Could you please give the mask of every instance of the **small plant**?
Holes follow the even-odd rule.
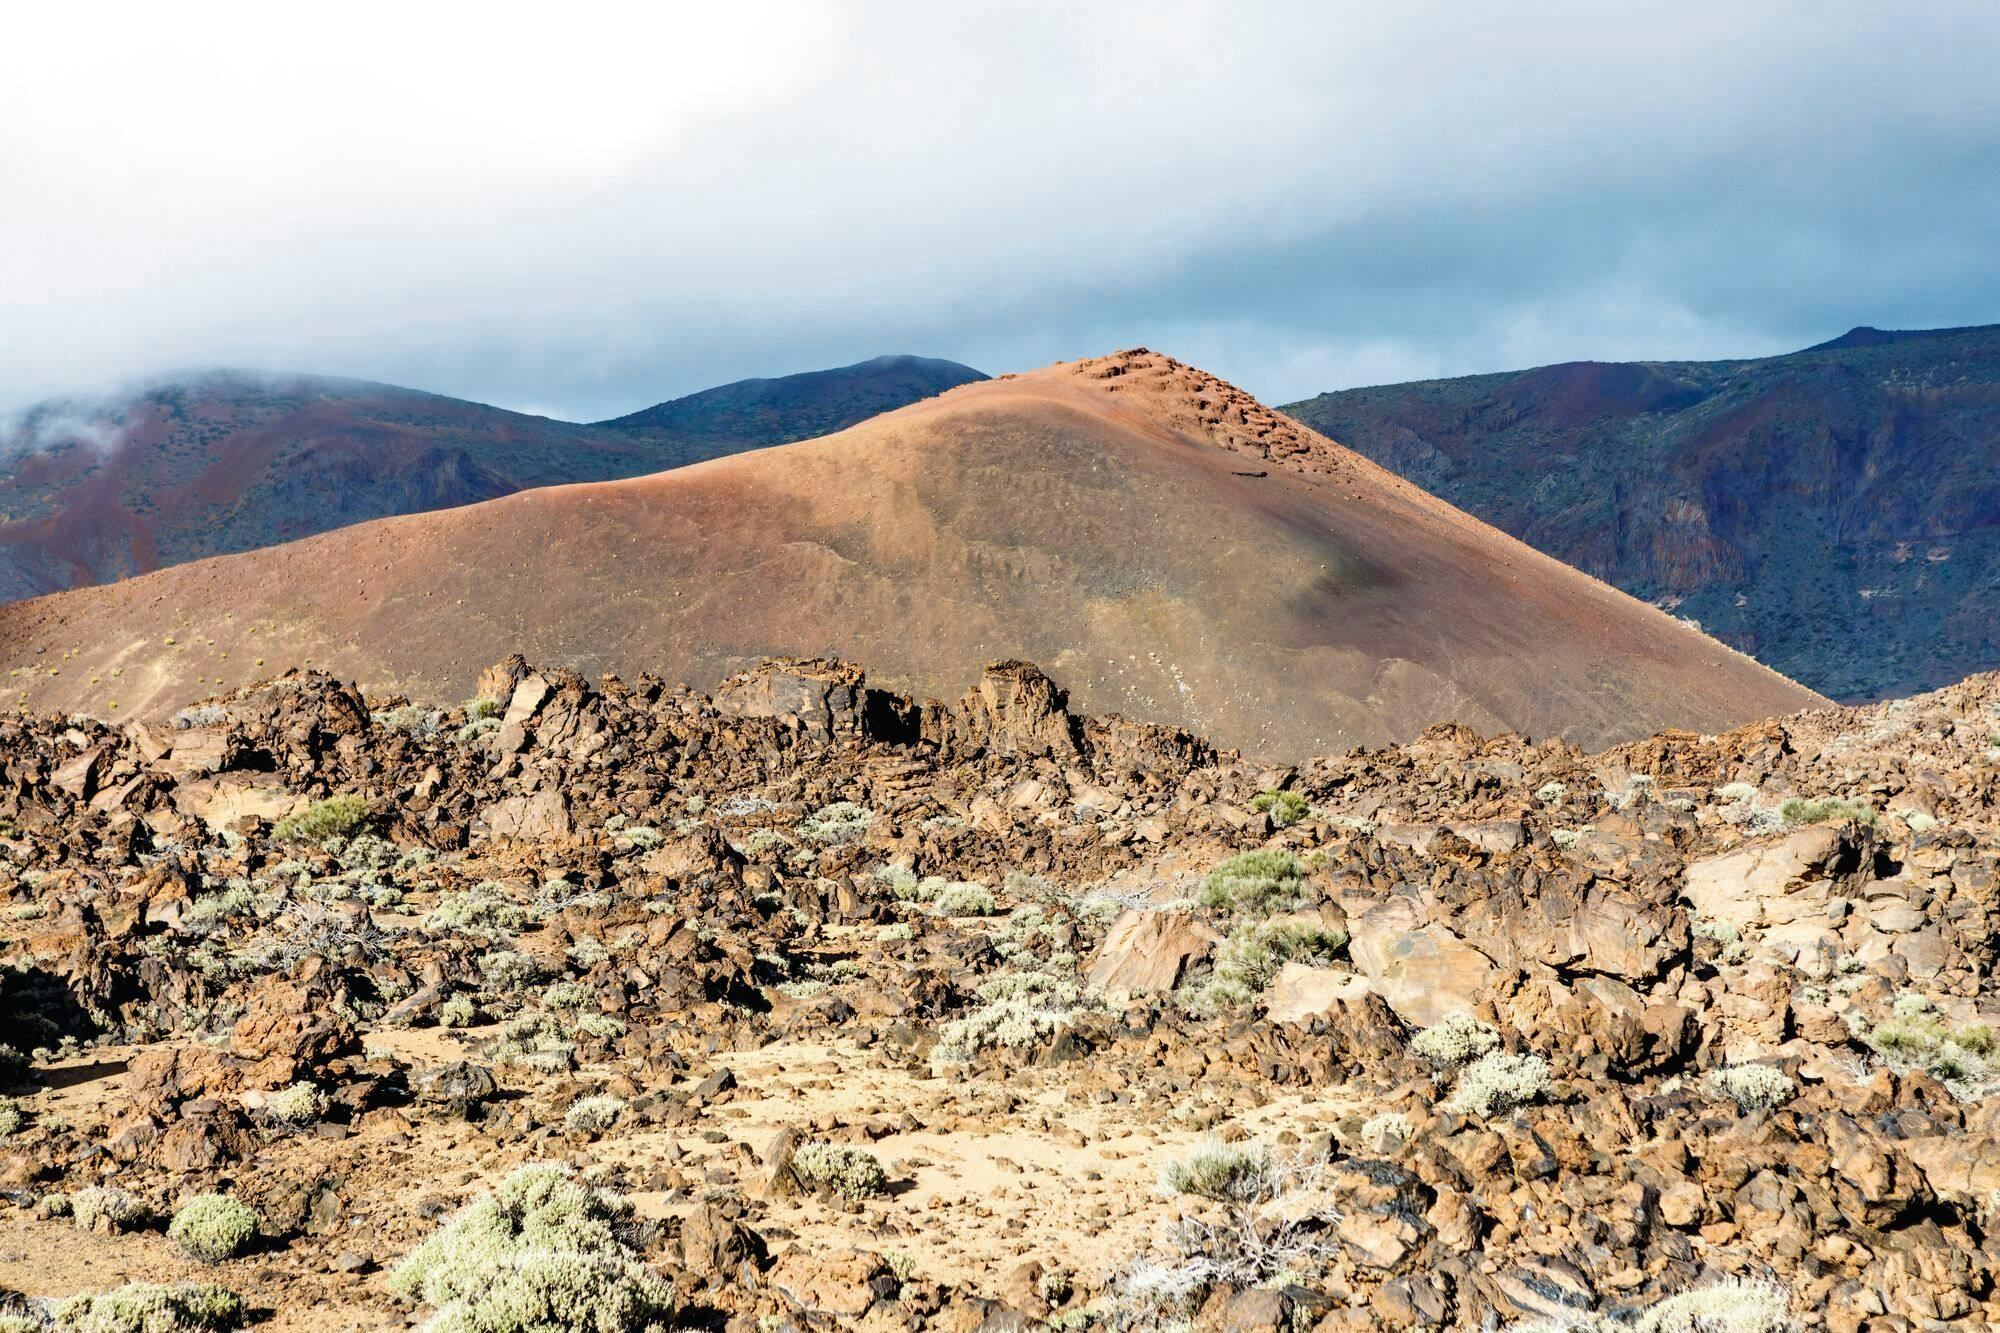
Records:
[[[1991,1058],[2000,1044],[1991,1026],[1978,1021],[1951,1028],[1936,1003],[1919,993],[1905,992],[1892,1001],[1892,1018],[1870,1028],[1864,1020],[1854,1019],[1855,1036],[1872,1050],[1884,1066],[1899,1074],[1920,1070],[1939,1080],[1958,1101],[1975,1101],[2000,1091],[2000,1075]]]
[[[1217,1201],[1239,1200],[1250,1197],[1260,1189],[1267,1162],[1264,1153],[1234,1146],[1212,1137],[1202,1141],[1184,1157],[1164,1164],[1159,1174],[1159,1187],[1169,1195],[1190,1194]]]
[[[1715,796],[1720,800],[1727,803],[1752,802],[1758,794],[1758,789],[1752,784],[1739,781],[1729,783],[1715,789]]]
[[[1549,1063],[1542,1057],[1531,1054],[1516,1054],[1495,1050],[1482,1055],[1463,1069],[1452,1097],[1444,1103],[1444,1109],[1480,1118],[1484,1118],[1537,1101],[1550,1089],[1552,1081]]]
[[[1536,790],[1536,798],[1544,804],[1552,806],[1560,805],[1569,793],[1567,785],[1559,781],[1550,781]]]
[[[1413,1053],[1440,1070],[1458,1069],[1497,1049],[1500,1044],[1500,1035],[1497,1028],[1468,1014],[1456,1013],[1421,1031],[1411,1040],[1410,1048]]]
[[[271,837],[280,842],[324,843],[331,839],[348,837],[363,827],[372,816],[372,805],[366,798],[356,795],[344,794],[330,797],[283,818],[273,828]]]
[[[1364,1148],[1371,1152],[1382,1154],[1392,1153],[1408,1141],[1412,1128],[1408,1117],[1401,1112],[1381,1112],[1362,1124],[1359,1137]]]
[[[57,1333],[204,1333],[235,1328],[243,1322],[245,1312],[242,1300],[227,1288],[214,1284],[176,1284],[131,1283],[103,1293],[73,1296],[55,1303],[50,1312]]]
[[[1215,866],[1204,880],[1197,897],[1202,905],[1217,909],[1265,914],[1298,906],[1305,871],[1294,854],[1285,849],[1261,849],[1236,855]]]
[[[530,984],[542,975],[543,970],[540,964],[525,954],[511,950],[497,950],[480,956],[478,965],[482,978],[489,988],[500,991],[510,991]]]
[[[1025,971],[998,973],[980,986],[977,993],[985,1003],[964,1017],[941,1025],[930,1058],[935,1066],[969,1061],[978,1051],[995,1046],[1018,1048],[1033,1046],[1049,1038],[1078,1015],[1097,1005],[1075,978],[1046,972]]]
[[[434,909],[424,919],[425,929],[435,932],[451,932],[492,937],[520,929],[530,919],[527,910],[507,898],[498,884],[488,881],[475,885],[472,889],[442,895]]]
[[[614,1095],[600,1094],[581,1098],[571,1104],[564,1116],[564,1127],[567,1132],[577,1135],[595,1135],[609,1129],[626,1106],[626,1101]]]
[[[167,1232],[170,1241],[186,1255],[204,1262],[218,1262],[239,1256],[257,1235],[261,1220],[255,1210],[225,1195],[211,1193],[193,1196],[176,1212]]]
[[[1269,814],[1273,825],[1280,828],[1289,827],[1308,815],[1311,808],[1307,799],[1300,793],[1288,790],[1267,790],[1258,793],[1251,801],[1251,809]]]
[[[1250,1003],[1269,986],[1287,962],[1300,961],[1316,967],[1331,963],[1347,942],[1346,932],[1300,921],[1249,920],[1238,924],[1217,948],[1211,976],[1177,995],[1182,1006],[1197,1017],[1208,1017]]]
[[[641,1262],[626,1233],[631,1207],[625,1200],[578,1182],[566,1166],[536,1163],[516,1169],[489,1194],[468,1205],[406,1257],[390,1277],[392,1289],[437,1311],[427,1327],[437,1333],[635,1333],[668,1327],[676,1311],[672,1287]]]
[[[286,1125],[301,1127],[317,1123],[324,1118],[328,1107],[328,1099],[314,1084],[301,1080],[272,1095],[266,1100],[266,1108],[273,1118]]]
[[[1796,1327],[1790,1313],[1790,1295],[1785,1289],[1769,1281],[1728,1278],[1711,1286],[1673,1295],[1652,1305],[1628,1321],[1601,1315],[1583,1315],[1512,1325],[1506,1333],[1784,1333]]]
[[[954,882],[943,885],[931,902],[933,910],[938,916],[957,917],[988,916],[997,911],[997,905],[991,892],[980,884],[967,882]]]
[[[854,842],[865,834],[875,817],[871,810],[850,801],[839,801],[822,808],[798,824],[797,833],[804,842],[817,847],[829,848]]]
[[[1690,921],[1690,933],[1696,939],[1706,941],[1715,945],[1717,958],[1724,963],[1734,964],[1743,962],[1749,957],[1750,951],[1743,941],[1737,928],[1726,922],[1710,918],[1692,917]]]
[[[1751,1063],[1725,1066],[1712,1070],[1704,1077],[1703,1086],[1711,1097],[1734,1102],[1743,1113],[1779,1106],[1797,1095],[1797,1085],[1782,1070],[1770,1065]]]
[[[1877,819],[1875,812],[1868,808],[1842,798],[1835,797],[1816,800],[1791,798],[1781,804],[1779,814],[1785,824],[1795,826],[1834,822],[1857,822],[1873,825]]]
[[[792,1164],[794,1171],[803,1182],[815,1188],[822,1188],[840,1197],[852,1199],[879,1195],[886,1189],[887,1176],[878,1159],[865,1150],[845,1145],[814,1143],[800,1146],[793,1155]]]
[[[152,1220],[153,1210],[137,1197],[117,1187],[91,1186],[76,1191],[69,1196],[70,1211],[74,1226],[87,1231],[130,1231],[144,1226]]]
[[[25,1122],[25,1117],[16,1099],[0,1095],[0,1138],[8,1137],[18,1132]]]
[[[479,1020],[479,1011],[471,995],[457,994],[448,998],[440,1004],[438,1011],[438,1023],[445,1028],[463,1028],[473,1026]]]

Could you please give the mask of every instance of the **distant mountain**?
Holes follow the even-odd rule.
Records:
[[[598,424],[609,428],[652,437],[736,443],[749,447],[791,442],[827,434],[962,384],[987,379],[984,373],[948,360],[894,354],[848,366],[769,379],[749,379],[706,390]]]
[[[1890,333],[1865,327],[1799,353],[1738,362],[1587,363],[1328,393],[1285,409],[1303,421],[1544,552],[1668,609],[1818,691],[1849,701],[1927,690],[2000,665],[2000,325]]]
[[[890,356],[837,370],[722,386],[604,425],[572,424],[384,384],[315,376],[221,370],[168,379],[118,397],[44,402],[0,428],[0,601],[127,577],[166,565],[283,542],[367,519],[461,506],[533,487],[631,477],[759,446],[805,439],[982,375],[953,363]]]
[[[1155,353],[1135,351],[966,386],[826,437],[622,481],[538,489],[463,508],[394,518],[0,608],[0,704],[141,716],[305,661],[425,700],[463,699],[481,668],[513,651],[631,677],[646,670],[703,688],[768,654],[837,654],[870,664],[871,679],[938,698],[957,697],[996,658],[1044,661],[1084,709],[1188,726],[1251,752],[1284,758],[1408,738],[1440,719],[1603,745],[1673,725],[1712,731],[1820,703],[1810,692],[1656,611],[1481,524],[1210,376]]]

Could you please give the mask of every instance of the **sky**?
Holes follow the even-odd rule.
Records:
[[[202,4],[25,7],[9,15],[9,68],[0,83],[0,409],[185,368],[228,366],[362,376],[571,419],[603,418],[718,383],[912,351],[999,372],[1146,344],[1211,370],[1276,403],[1339,387],[1586,359],[1703,359],[1791,351],[1861,324],[1916,328],[2000,321],[2000,9],[1988,0],[1924,3],[1549,3],[885,4],[814,0],[788,5]]]

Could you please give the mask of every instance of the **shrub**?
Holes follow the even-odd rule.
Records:
[[[1468,1014],[1456,1013],[1421,1031],[1411,1040],[1410,1048],[1413,1053],[1439,1069],[1459,1068],[1497,1049],[1500,1044],[1499,1029]]]
[[[934,1065],[967,1061],[980,1050],[993,1046],[1017,1048],[1035,1045],[1053,1035],[1077,1014],[1094,1006],[1076,979],[1045,972],[1028,971],[997,974],[981,985],[977,993],[985,1003],[962,1018],[941,1025],[931,1056]]]
[[[1330,963],[1347,942],[1346,932],[1300,921],[1252,920],[1237,925],[1217,948],[1212,973],[1205,981],[1184,991],[1178,998],[1185,1008],[1200,1017],[1210,1017],[1227,1009],[1246,1004],[1267,989],[1285,963],[1296,960],[1319,966]]]
[[[1159,1174],[1159,1188],[1170,1194],[1191,1194],[1217,1201],[1228,1201],[1250,1197],[1261,1188],[1266,1159],[1263,1153],[1240,1148],[1211,1137],[1202,1141],[1184,1157],[1164,1164]]]
[[[1704,1088],[1712,1097],[1732,1101],[1744,1112],[1775,1107],[1796,1096],[1797,1087],[1791,1078],[1774,1066],[1753,1063],[1726,1066],[1712,1070],[1703,1078]]]
[[[1364,1148],[1371,1152],[1383,1154],[1392,1153],[1410,1138],[1411,1126],[1408,1117],[1401,1112],[1381,1112],[1362,1124],[1359,1137]]]
[[[270,1096],[266,1102],[266,1108],[274,1118],[285,1124],[300,1127],[316,1123],[323,1118],[328,1108],[328,1098],[311,1082],[299,1081]]]
[[[168,1230],[168,1237],[185,1255],[206,1262],[218,1262],[240,1255],[256,1236],[260,1223],[259,1215],[249,1207],[222,1194],[200,1194],[190,1199],[176,1212]]]
[[[21,1128],[26,1119],[15,1098],[0,1096],[0,1138],[11,1136]]]
[[[821,1143],[800,1146],[793,1155],[792,1164],[794,1171],[802,1181],[816,1188],[823,1188],[843,1198],[859,1198],[877,1195],[886,1190],[887,1176],[879,1161],[871,1153],[855,1147]]]
[[[1538,788],[1535,794],[1538,800],[1547,805],[1558,805],[1564,800],[1568,793],[1567,785],[1559,781],[1551,781]]]
[[[372,805],[366,798],[356,795],[335,795],[285,817],[274,826],[272,835],[277,841],[323,843],[332,838],[349,836],[364,826],[372,814]]]
[[[527,911],[506,897],[498,884],[483,881],[469,890],[442,895],[433,911],[424,919],[425,929],[491,936],[519,930],[529,919]]]
[[[1480,1056],[1461,1071],[1455,1092],[1444,1105],[1446,1110],[1483,1118],[1536,1101],[1546,1093],[1551,1085],[1551,1072],[1548,1062],[1536,1054],[1516,1054],[1495,1050]]]
[[[117,1187],[91,1186],[75,1191],[69,1198],[72,1221],[79,1229],[90,1231],[104,1230],[125,1231],[139,1228],[151,1221],[153,1214],[151,1208],[138,1198]]]
[[[672,1288],[639,1260],[624,1231],[631,1209],[624,1200],[576,1181],[569,1169],[558,1164],[535,1164],[516,1169],[489,1194],[467,1206],[407,1256],[390,1277],[393,1290],[436,1309],[428,1328],[436,1333],[624,1333],[665,1328],[675,1313]]]
[[[875,816],[871,810],[852,802],[840,801],[824,807],[800,823],[797,830],[799,837],[813,846],[832,847],[853,842],[864,835]]]
[[[1737,781],[1729,783],[1715,789],[1716,797],[1725,802],[1734,803],[1754,800],[1757,795],[1758,789],[1750,783]]]
[[[1283,849],[1261,849],[1236,855],[1215,866],[1204,880],[1197,897],[1204,906],[1225,910],[1243,910],[1266,913],[1298,905],[1304,870],[1293,853]]]
[[[1310,804],[1302,794],[1294,791],[1265,790],[1259,793],[1251,800],[1252,810],[1268,813],[1274,826],[1282,828],[1296,823],[1310,813]]]
[[[1784,801],[1780,807],[1779,814],[1786,824],[1794,826],[1838,821],[1875,824],[1877,817],[1873,810],[1838,797],[1815,800],[1792,798]]]
[[[1948,1026],[1935,1003],[1920,995],[1907,992],[1897,997],[1892,1006],[1893,1018],[1873,1027],[1858,1025],[1856,1035],[1896,1074],[1920,1070],[1939,1080],[1955,1098],[1964,1101],[1980,1100],[2000,1089],[2000,1075],[1991,1062],[1997,1043],[1992,1027],[1982,1022],[1966,1023],[1955,1030]]]
[[[55,1303],[51,1311],[54,1328],[62,1333],[188,1333],[236,1328],[244,1319],[243,1301],[230,1290],[215,1284],[176,1284],[131,1283],[103,1293],[74,1296]]]
[[[987,916],[998,910],[993,894],[980,884],[967,882],[953,882],[943,886],[932,901],[933,910],[937,915],[951,917]]]
[[[581,1098],[571,1104],[564,1116],[564,1127],[570,1134],[593,1135],[610,1128],[627,1104],[623,1099],[611,1094],[600,1094]]]
[[[1790,1297],[1784,1288],[1767,1281],[1730,1278],[1707,1287],[1665,1298],[1625,1321],[1602,1315],[1581,1315],[1568,1319],[1551,1319],[1510,1326],[1509,1333],[1783,1333],[1796,1327],[1790,1313]]]
[[[497,950],[480,956],[478,965],[482,978],[489,988],[500,990],[511,990],[530,984],[542,974],[542,967],[537,961],[517,951],[509,950]]]

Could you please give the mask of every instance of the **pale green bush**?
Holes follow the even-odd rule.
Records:
[[[357,795],[343,794],[330,797],[282,819],[273,827],[272,836],[276,841],[322,843],[332,838],[350,836],[364,826],[372,814],[372,804],[365,798]]]
[[[1834,797],[1817,800],[1794,798],[1786,800],[1780,807],[1779,814],[1787,825],[1802,825],[1835,822],[1856,822],[1875,824],[1877,817],[1874,811],[1843,798]]]
[[[117,1187],[91,1186],[77,1190],[69,1196],[71,1217],[77,1228],[88,1231],[104,1230],[127,1231],[143,1227],[153,1219],[152,1208],[135,1196]]]
[[[1287,790],[1267,790],[1259,793],[1252,799],[1251,806],[1254,811],[1268,813],[1274,826],[1281,828],[1291,826],[1310,813],[1310,803],[1301,793]]]
[[[425,929],[436,932],[446,931],[491,937],[517,931],[529,921],[529,912],[506,896],[497,883],[483,882],[468,890],[444,894],[424,921]]]
[[[1241,1148],[1211,1137],[1198,1144],[1183,1157],[1163,1164],[1158,1177],[1159,1187],[1168,1194],[1191,1194],[1218,1201],[1227,1201],[1249,1197],[1261,1189],[1267,1159],[1262,1152]]]
[[[245,1311],[239,1296],[216,1284],[175,1284],[132,1283],[103,1293],[73,1296],[55,1303],[50,1314],[57,1333],[197,1333],[235,1328],[243,1322]]]
[[[1215,866],[1204,880],[1197,897],[1202,905],[1223,910],[1266,913],[1298,906],[1304,871],[1295,854],[1283,849],[1261,849],[1236,855]]]
[[[960,882],[945,884],[932,901],[933,910],[938,916],[955,917],[988,916],[997,910],[996,902],[991,892],[978,883]]]
[[[1785,1289],[1771,1282],[1730,1278],[1706,1287],[1668,1297],[1624,1320],[1602,1315],[1579,1315],[1572,1318],[1540,1320],[1508,1326],[1508,1333],[1785,1333],[1798,1327],[1790,1312],[1790,1298]]]
[[[1413,1053],[1439,1069],[1456,1069],[1473,1061],[1500,1047],[1500,1036],[1497,1028],[1468,1014],[1456,1013],[1421,1031],[1411,1040],[1410,1048]]]
[[[25,1122],[25,1117],[16,1099],[0,1095],[0,1138],[8,1137],[18,1132]]]
[[[212,1193],[193,1196],[176,1211],[167,1233],[170,1241],[187,1256],[206,1262],[218,1262],[240,1255],[256,1236],[261,1221],[255,1210],[225,1195]]]
[[[571,1104],[564,1116],[564,1127],[570,1134],[591,1135],[601,1133],[612,1126],[626,1105],[625,1099],[609,1094],[600,1094],[581,1098]]]
[[[517,1169],[487,1195],[467,1206],[402,1260],[390,1277],[393,1290],[436,1309],[427,1329],[435,1333],[643,1333],[666,1329],[676,1312],[672,1288],[640,1260],[624,1233],[632,1210],[625,1200],[578,1182],[566,1166],[537,1163]]]
[[[864,836],[875,817],[872,811],[853,802],[841,801],[824,807],[800,823],[797,832],[802,841],[814,846],[833,847],[853,842]]]
[[[810,1143],[797,1148],[792,1159],[793,1170],[804,1183],[815,1188],[823,1188],[843,1198],[859,1198],[878,1195],[887,1188],[887,1176],[880,1162],[873,1154],[856,1147],[823,1143]]]
[[[300,1127],[316,1123],[324,1117],[328,1108],[328,1098],[311,1082],[300,1081],[272,1095],[266,1100],[266,1110],[276,1119],[285,1124]]]
[[[1797,1095],[1797,1085],[1782,1070],[1770,1065],[1750,1063],[1725,1066],[1709,1071],[1703,1081],[1704,1089],[1713,1097],[1734,1102],[1742,1112],[1775,1107]]]
[[[1531,1054],[1517,1054],[1494,1050],[1479,1057],[1463,1069],[1452,1097],[1443,1104],[1446,1110],[1483,1118],[1539,1100],[1552,1085],[1550,1065],[1543,1057]]]

